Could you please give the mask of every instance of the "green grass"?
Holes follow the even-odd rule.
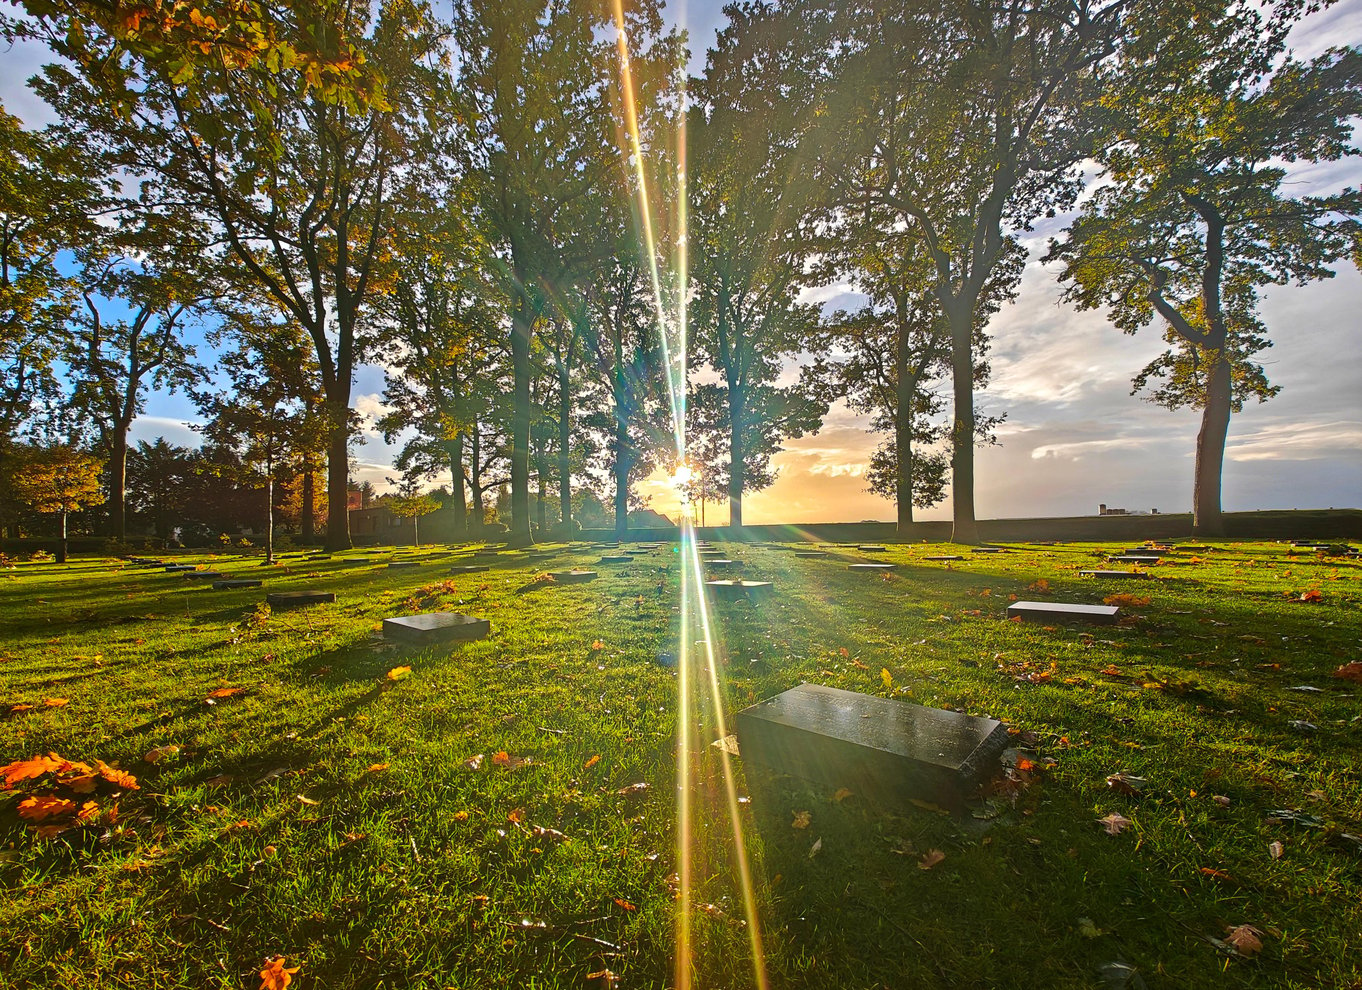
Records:
[[[256,988],[264,959],[281,953],[301,969],[294,988],[596,987],[589,975],[609,968],[626,988],[672,986],[675,942],[677,671],[657,658],[678,651],[680,560],[669,548],[602,571],[595,583],[523,590],[534,574],[599,559],[589,548],[571,548],[550,565],[507,565],[445,581],[446,558],[407,571],[292,560],[270,571],[248,558],[202,555],[185,559],[249,577],[269,573],[266,589],[227,591],[101,558],[0,571],[0,765],[54,751],[73,761],[104,760],[138,776],[142,788],[119,799],[119,822],[40,841],[16,817],[17,792],[0,797],[0,987]],[[1362,654],[1362,569],[1356,561],[1287,555],[1284,545],[1242,543],[1155,568],[1155,581],[1094,583],[1076,576],[1111,546],[1026,546],[948,566],[922,561],[942,545],[893,547],[882,557],[903,565],[890,577],[846,571],[853,549],[820,561],[773,549],[740,549],[747,575],[776,582],[771,602],[718,605],[712,614],[728,714],[805,680],[1006,720],[1038,770],[1012,801],[999,797],[958,818],[923,809],[894,814],[819,786],[762,772],[737,781],[772,987],[1095,987],[1112,961],[1136,966],[1148,987],[1344,987],[1362,984],[1362,847],[1362,786],[1359,687],[1330,674]],[[717,750],[706,745],[694,759],[694,904],[696,987],[754,987]],[[1126,625],[1089,630],[1010,623],[1003,616],[1010,596],[1095,603],[1115,592],[1149,597]],[[375,630],[386,615],[454,609],[492,619],[493,636],[464,646],[413,649],[384,643]],[[251,619],[266,590],[334,589],[338,603]],[[1261,930],[1262,953],[1240,959],[1213,942],[1243,923]],[[1142,796],[1121,796],[1105,780],[1119,770],[1148,779]],[[1321,828],[1268,821],[1270,809],[1298,809],[1323,821]],[[1114,837],[1095,822],[1113,811],[1134,823]],[[714,739],[712,713],[699,706],[700,739]],[[492,762],[501,751],[531,761],[509,770]],[[223,686],[246,690],[210,706],[204,699]],[[152,765],[144,754],[167,745],[182,749]],[[918,868],[929,849],[946,855],[932,870]]]

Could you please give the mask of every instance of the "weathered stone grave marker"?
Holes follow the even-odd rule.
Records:
[[[887,548],[882,545],[867,544],[865,545],[860,545],[856,548],[862,552],[880,553],[887,552]]]
[[[387,565],[389,569],[402,568],[413,568],[419,566],[419,561],[409,560],[395,560],[389,562]]]
[[[229,579],[223,580],[213,581],[212,590],[230,590],[244,588],[250,588],[261,587],[263,583],[261,579]]]
[[[894,563],[882,562],[876,562],[872,563],[855,563],[848,566],[848,569],[854,571],[888,571],[896,569],[898,565]]]
[[[590,582],[597,577],[597,571],[575,570],[554,572],[550,575],[557,584],[573,584]]]
[[[745,598],[751,600],[762,600],[770,597],[773,592],[773,585],[769,582],[731,580],[706,581],[706,586],[711,592],[716,600],[725,601],[732,601]]]
[[[724,558],[708,558],[703,561],[705,567],[709,569],[718,570],[735,570],[742,569],[744,565],[742,561]]]
[[[293,591],[273,593],[266,596],[266,602],[272,609],[283,611],[317,604],[332,603],[336,601],[336,595],[332,592],[306,591]]]
[[[845,788],[876,803],[901,806],[918,800],[958,810],[971,789],[996,770],[1009,736],[1005,726],[996,720],[806,683],[737,713],[736,730],[743,761],[818,782],[830,788]]]
[[[1080,577],[1092,577],[1098,579],[1151,579],[1152,575],[1147,572],[1140,571],[1110,570],[1095,569],[1093,570],[1079,570]]]
[[[489,634],[491,629],[489,620],[451,612],[436,612],[388,618],[382,622],[382,631],[385,639],[422,643],[456,640],[465,641],[483,638]]]
[[[1019,601],[1009,605],[1007,609],[1008,618],[1019,617],[1024,621],[1061,622],[1084,622],[1092,624],[1108,625],[1115,624],[1119,617],[1119,606],[1089,605],[1070,603]]]
[[[1108,562],[1142,564],[1142,565],[1151,566],[1159,564],[1161,560],[1159,556],[1128,554],[1124,554],[1112,555],[1105,558]]]
[[[449,568],[447,573],[456,574],[460,574],[484,572],[489,572],[490,566],[483,564],[466,564],[462,565],[456,565]]]
[[[961,561],[965,559],[962,555],[933,555],[923,558],[928,561],[938,562]]]
[[[617,564],[630,563],[634,561],[634,556],[626,554],[612,554],[610,555],[602,555],[599,562],[603,564]]]
[[[828,551],[818,550],[797,550],[794,555],[798,558],[825,558],[829,556]]]

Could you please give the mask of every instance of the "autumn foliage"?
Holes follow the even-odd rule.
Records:
[[[93,767],[86,763],[67,760],[54,752],[0,766],[0,789],[24,794],[15,807],[19,818],[41,838],[53,838],[71,829],[91,824],[113,824],[118,818],[117,798],[123,791],[140,789],[134,776],[98,760]]]

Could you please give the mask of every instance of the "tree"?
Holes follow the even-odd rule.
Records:
[[[914,506],[931,506],[943,498],[950,460],[935,450],[918,451],[950,436],[937,419],[945,404],[933,385],[951,371],[951,331],[934,290],[933,263],[918,237],[898,229],[877,211],[866,211],[863,224],[854,228],[842,252],[847,258],[840,266],[869,297],[869,306],[854,314],[839,313],[832,321],[831,342],[846,356],[830,362],[828,372],[816,376],[828,384],[827,398],[845,398],[853,411],[872,414],[871,430],[893,434],[872,456],[867,479],[871,491],[896,501],[899,536],[910,535]],[[997,265],[976,309],[974,388],[984,387],[989,376],[987,324],[1004,299],[1010,299],[1025,257],[1013,243],[1009,262]],[[975,417],[976,442],[990,442],[1000,417]]]
[[[143,411],[148,387],[168,391],[194,386],[205,373],[194,361],[194,348],[182,340],[186,326],[202,316],[203,305],[216,296],[215,290],[203,288],[212,279],[144,257],[139,262],[116,251],[106,254],[103,243],[84,253],[80,291],[85,311],[71,323],[74,338],[70,366],[78,377],[73,397],[98,425],[107,457],[110,535],[119,540],[126,538],[126,503],[128,435],[135,418]],[[110,319],[109,311],[128,315]]]
[[[234,386],[231,392],[194,392],[195,400],[208,421],[200,430],[215,449],[233,453],[233,459],[219,463],[219,474],[241,483],[262,479],[265,495],[266,564],[274,562],[275,476],[286,460],[308,446],[305,431],[311,386],[316,376],[309,343],[298,327],[287,324],[269,327],[266,332],[250,331],[237,348],[221,356],[219,364]]]
[[[106,193],[96,178],[102,173],[96,160],[75,143],[48,132],[30,132],[0,105],[0,459],[38,402],[53,402],[59,390],[53,371],[54,362],[67,356],[65,327],[77,297],[73,280],[56,265],[60,252],[73,248],[96,233],[95,219]]]
[[[468,530],[466,448],[480,418],[486,418],[505,388],[507,357],[501,318],[506,302],[491,272],[477,264],[486,248],[471,222],[473,210],[448,201],[436,208],[444,215],[432,218],[432,228],[413,229],[399,239],[399,269],[391,291],[379,305],[384,322],[377,335],[375,351],[392,370],[385,383],[384,400],[389,411],[377,422],[388,444],[407,431],[414,431],[401,448],[395,465],[410,479],[434,477],[444,469],[450,470],[454,530],[461,538]]]
[[[186,211],[207,225],[245,276],[283,314],[303,328],[314,347],[318,378],[328,417],[328,489],[346,491],[352,377],[367,342],[362,314],[385,278],[393,229],[402,223],[401,206],[439,165],[430,122],[443,104],[441,69],[448,61],[427,6],[408,0],[389,0],[374,7],[321,0],[300,0],[278,24],[291,48],[264,47],[265,59],[212,58],[185,60],[182,45],[124,44],[117,32],[68,31],[64,6],[51,15],[49,43],[79,71],[48,65],[40,92],[72,127],[99,137],[122,170],[145,177],[140,207],[148,218]],[[327,543],[334,550],[349,547],[348,512],[342,499],[329,501]]]
[[[818,309],[797,301],[800,290],[810,281],[805,265],[814,251],[807,223],[813,203],[811,184],[791,179],[801,162],[796,152],[803,118],[798,101],[784,102],[771,96],[784,79],[770,80],[769,45],[780,36],[764,8],[728,7],[731,22],[710,52],[704,80],[694,87],[698,103],[687,126],[692,148],[687,159],[691,198],[688,240],[692,261],[694,348],[717,373],[721,382],[697,390],[704,404],[712,401],[725,428],[730,526],[743,526],[743,492],[764,488],[774,480],[768,461],[784,439],[816,430],[827,407],[806,384],[776,388],[784,359],[804,349],[817,350]]]
[[[151,531],[162,540],[171,539],[176,524],[181,524],[189,517],[191,509],[201,497],[202,479],[195,470],[195,451],[169,443],[162,437],[158,437],[151,443],[139,442],[128,450],[126,495],[129,511],[150,521]]]
[[[60,444],[46,447],[29,447],[19,451],[11,466],[10,485],[12,494],[35,512],[58,515],[60,540],[56,563],[66,563],[68,558],[68,516],[73,512],[103,504],[105,498],[101,485],[101,474],[104,466],[99,459],[70,445]]]
[[[1199,537],[1224,536],[1221,500],[1223,458],[1230,419],[1250,396],[1262,402],[1277,393],[1253,355],[1272,345],[1257,310],[1261,287],[1333,277],[1332,263],[1349,256],[1362,266],[1362,194],[1351,188],[1332,195],[1293,195],[1285,188],[1288,164],[1328,162],[1361,153],[1350,141],[1353,123],[1362,112],[1362,51],[1336,48],[1307,63],[1283,55],[1286,33],[1300,9],[1286,4],[1265,10],[1258,4],[1229,2],[1212,17],[1186,24],[1160,22],[1130,43],[1103,99],[1111,127],[1098,157],[1107,181],[1085,205],[1062,241],[1053,241],[1046,260],[1060,262],[1066,298],[1084,309],[1106,308],[1115,327],[1131,335],[1157,318],[1165,323],[1164,339],[1172,346],[1134,378],[1134,391],[1152,387],[1151,401],[1169,408],[1190,407],[1203,411],[1196,446],[1192,528]]]
[[[601,188],[610,189],[622,156],[613,139],[617,129],[609,111],[615,69],[609,5],[598,0],[574,0],[548,5],[528,0],[488,4],[459,0],[454,8],[454,35],[460,52],[459,83],[473,106],[471,156],[480,184],[478,196],[486,211],[495,262],[502,274],[509,305],[512,400],[510,475],[511,542],[530,543],[530,474],[532,347],[535,330],[549,302],[550,282],[562,272],[575,269],[574,258],[581,245],[567,240],[579,232],[566,216],[574,204]],[[661,30],[660,6],[653,0],[630,4],[624,24],[633,52],[642,55]]]
[[[387,496],[383,503],[393,515],[403,518],[413,518],[414,545],[420,546],[419,531],[419,520],[421,516],[431,513],[441,506],[438,500],[432,493],[417,493],[410,489],[400,494]]]
[[[920,237],[933,266],[932,288],[950,328],[953,540],[977,543],[974,497],[976,339],[981,303],[987,288],[1015,250],[1010,234],[1070,206],[1082,185],[1078,165],[1090,151],[1084,87],[1095,66],[1113,52],[1130,0],[953,0],[944,7],[906,0],[900,3],[813,5],[804,17],[803,50],[814,52],[818,72],[831,80],[808,156],[817,160],[818,182],[829,189],[829,201],[846,216],[881,206],[891,211],[893,222]]]

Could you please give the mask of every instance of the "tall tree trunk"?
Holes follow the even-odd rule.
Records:
[[[1231,366],[1222,348],[1212,352],[1214,362],[1207,380],[1206,402],[1196,444],[1193,504],[1193,534],[1199,538],[1223,536],[1225,532],[1221,501],[1223,462],[1232,404]]]
[[[274,563],[274,478],[272,458],[268,458],[266,465],[266,557],[264,563],[268,565]]]
[[[548,473],[548,458],[542,440],[535,451],[536,499],[536,525],[541,536],[546,529],[547,519],[546,479]]]
[[[482,482],[481,451],[481,434],[478,426],[475,422],[470,439],[471,446],[469,479],[473,502],[473,519],[469,534],[475,536],[479,534],[486,521],[484,496],[485,488]]]
[[[562,368],[559,375],[559,448],[558,452],[560,517],[564,532],[564,538],[570,538],[570,524],[572,519],[571,502],[571,424],[572,398],[567,370]]]
[[[68,558],[68,514],[67,510],[63,508],[59,513],[60,525],[60,536],[56,563],[63,564],[67,562]]]
[[[743,527],[743,492],[745,485],[745,451],[741,428],[744,412],[744,404],[738,390],[730,385],[729,393],[730,413],[730,475],[728,483],[729,527],[735,529]]]
[[[449,456],[452,475],[452,502],[454,521],[454,536],[460,541],[466,537],[468,529],[468,509],[465,489],[466,481],[463,459],[464,436],[460,431],[453,439],[446,442],[446,450]]]
[[[327,476],[328,492],[326,549],[330,551],[349,550],[352,545],[350,535],[348,501],[348,447],[349,433],[348,418],[349,412],[348,401],[336,402],[328,400],[328,410],[331,426],[328,439],[328,453]]]
[[[419,548],[421,544],[419,536],[419,523],[420,513],[413,514],[413,533],[414,545]]]
[[[304,460],[302,484],[300,516],[300,535],[303,543],[310,543],[315,534],[315,467],[310,455]]]
[[[979,540],[975,515],[974,482],[975,418],[973,399],[974,364],[972,350],[973,315],[971,301],[957,301],[945,308],[952,335],[951,357],[953,382],[952,477],[953,530],[952,543],[977,544]]]
[[[529,476],[531,412],[530,390],[531,380],[530,351],[534,317],[529,300],[522,291],[518,296],[513,314],[511,338],[513,385],[512,443],[511,462],[511,520],[507,542],[512,546],[527,546],[533,543],[530,528],[530,499]],[[519,284],[524,284],[523,278],[518,278]]]
[[[630,447],[627,425],[620,413],[620,405],[616,404],[615,439],[616,456],[615,469],[615,532],[617,540],[626,539],[629,527],[628,515],[629,475],[632,464],[632,451]]]
[[[895,438],[897,533],[900,538],[909,538],[913,522],[912,466],[912,435],[914,388],[915,383],[910,376],[907,333],[901,316],[896,332],[895,366],[896,382]]]
[[[108,468],[110,487],[110,535],[120,542],[126,540],[126,503],[128,440],[128,426],[120,423],[115,426],[111,440],[111,452]]]

